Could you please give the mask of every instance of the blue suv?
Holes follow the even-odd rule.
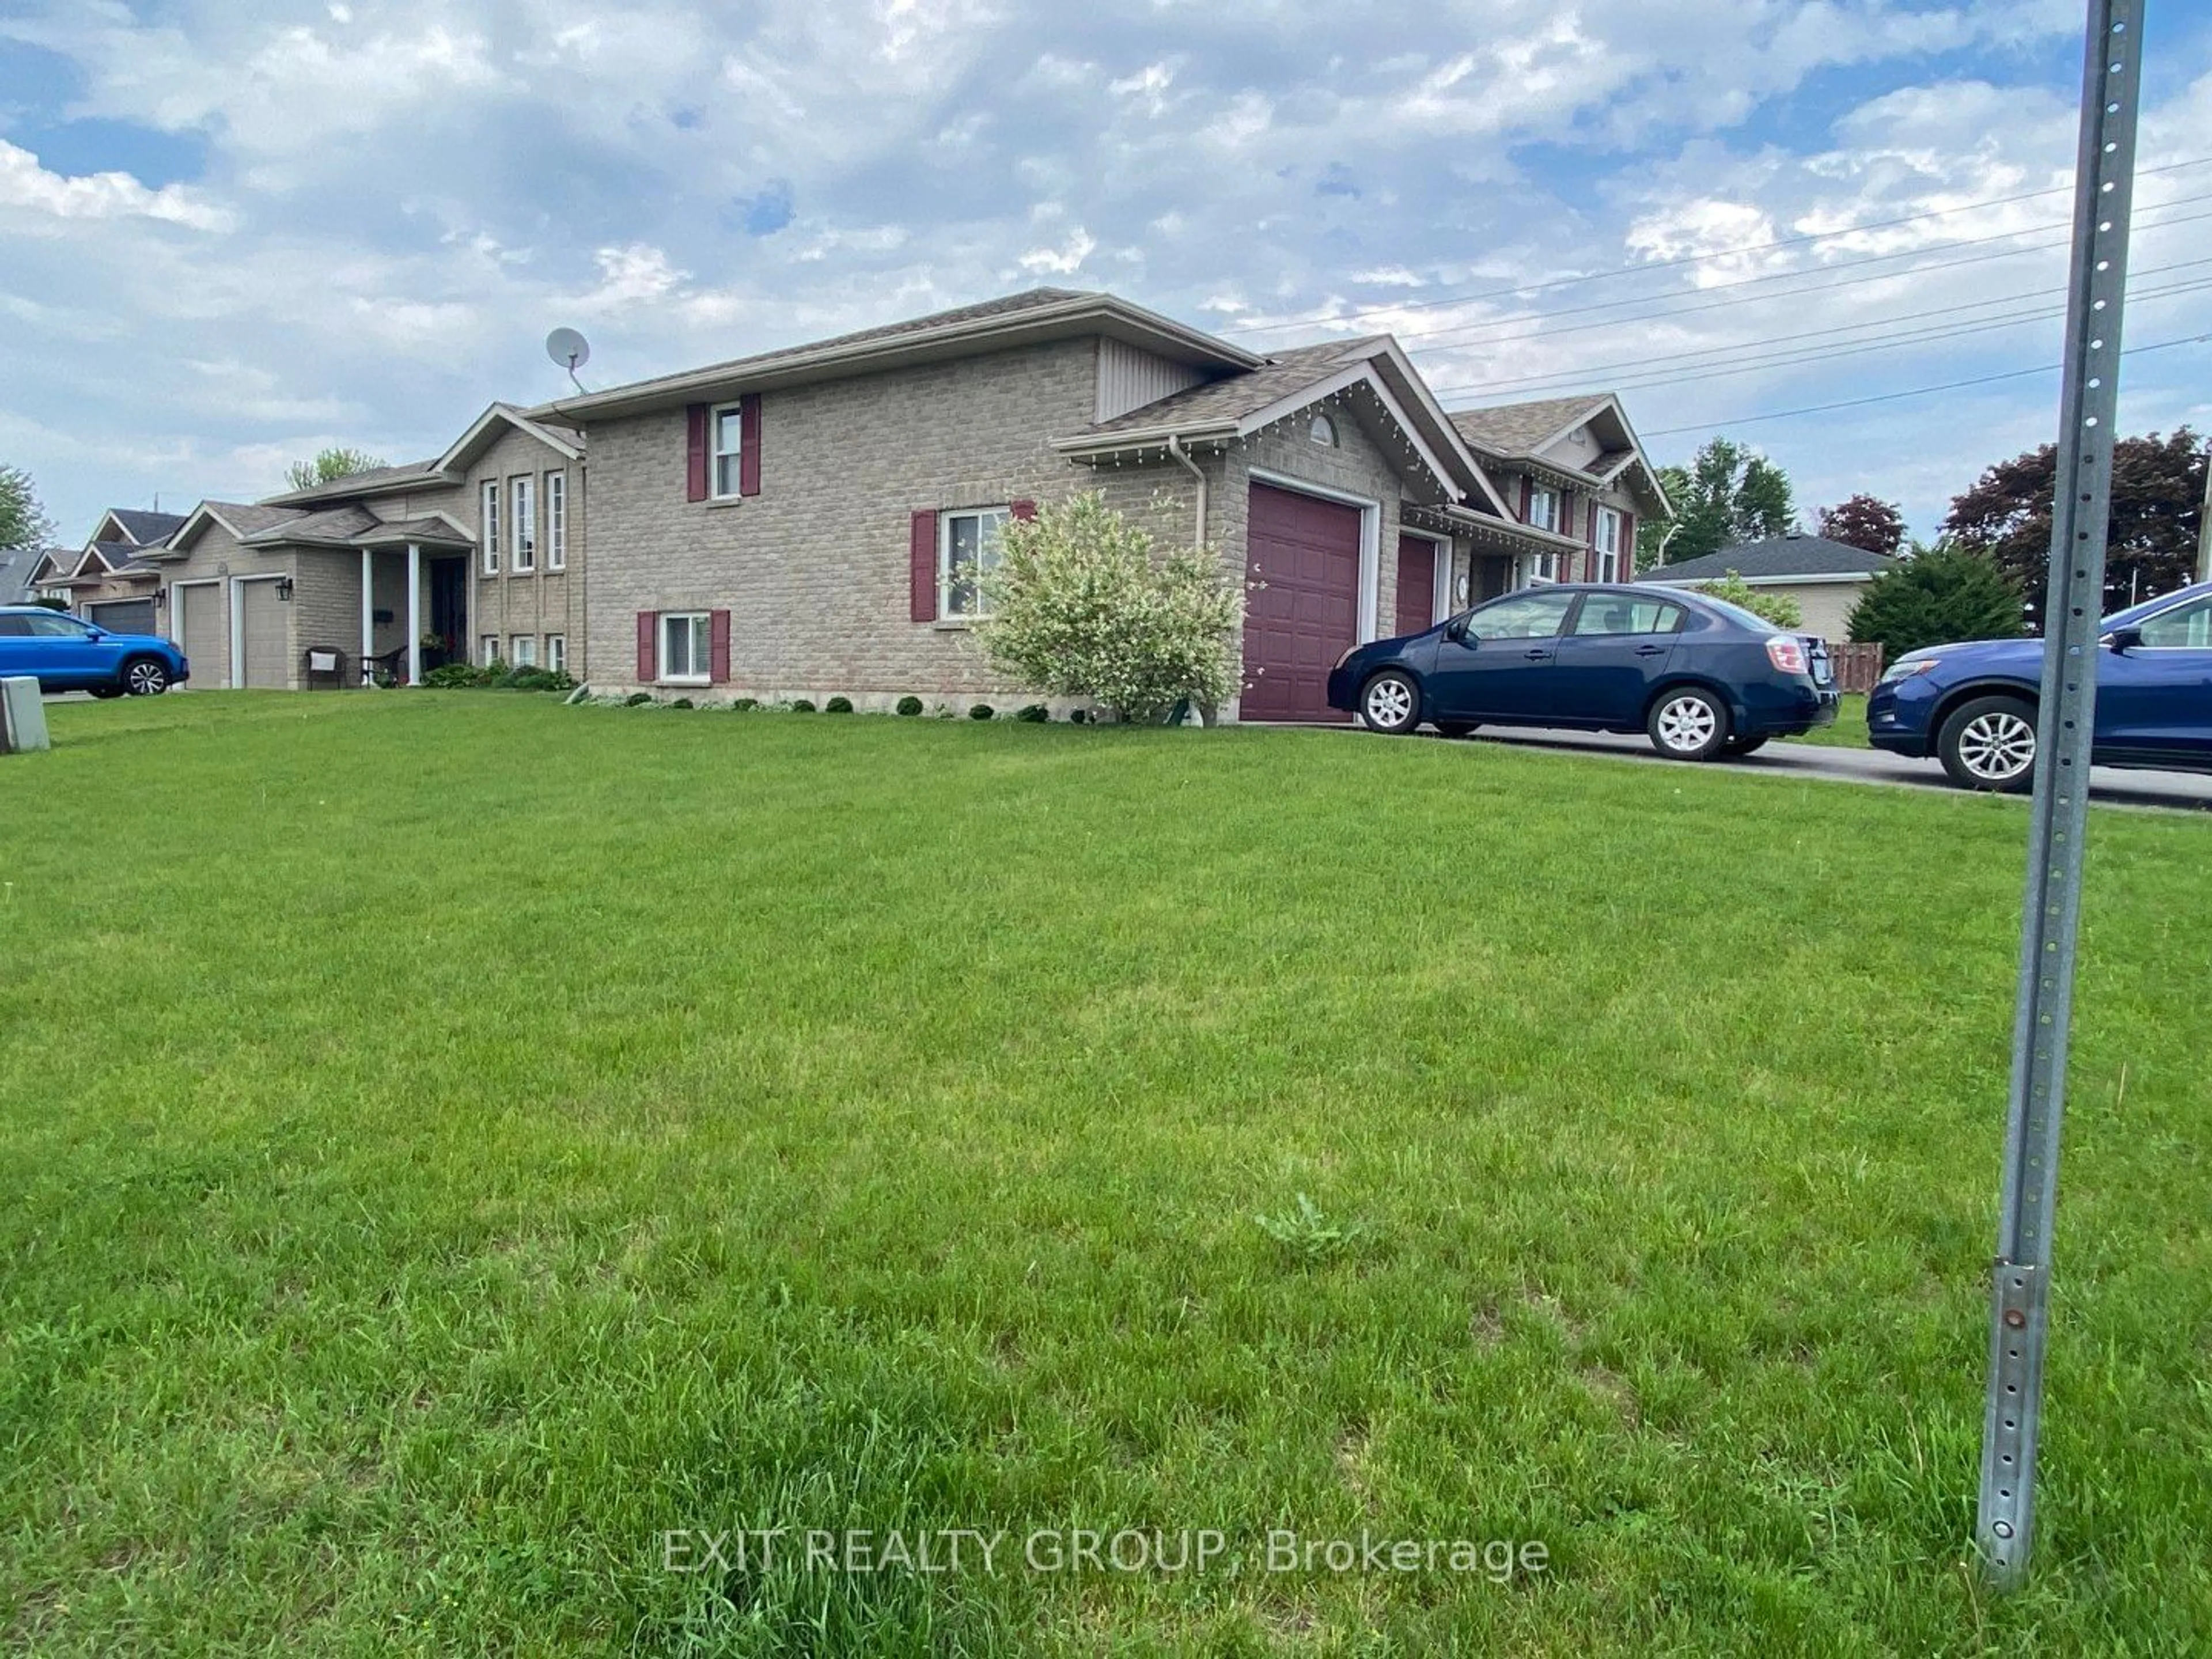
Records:
[[[188,678],[188,661],[176,644],[158,636],[112,632],[76,617],[37,606],[0,606],[0,678],[35,677],[43,693],[83,690],[101,697],[156,695]]]
[[[1825,641],[1788,631],[1734,605],[1689,591],[1600,585],[1551,585],[1505,595],[1422,633],[1357,646],[1340,658],[1328,680],[1328,702],[1379,732],[1407,733],[1425,721],[1453,738],[1486,724],[1646,732],[1661,755],[1687,761],[1748,754],[1777,736],[1796,735],[1835,720],[1838,702]]]
[[[1944,645],[1907,653],[1890,665],[1869,702],[1869,741],[1876,748],[1911,757],[1938,757],[1954,782],[1970,789],[2019,793],[2032,787],[2038,737],[2036,725],[2045,646],[2041,640],[2026,639]],[[2212,772],[2212,583],[2207,581],[2117,612],[2103,620],[2092,758],[2097,765]]]

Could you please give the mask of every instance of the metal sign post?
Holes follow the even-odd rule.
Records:
[[[1998,1589],[2014,1589],[2025,1579],[2031,1550],[2052,1214],[2069,1042],[2100,641],[2142,46],[2142,0],[2090,0],[2048,592],[2043,617],[2045,639],[1998,1250],[1993,1286],[1990,1377],[1976,1534],[1988,1577]]]

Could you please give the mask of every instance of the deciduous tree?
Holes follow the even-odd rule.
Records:
[[[2185,425],[2170,434],[2123,438],[2114,446],[2105,608],[2108,611],[2188,584],[2195,569],[2208,446]],[[1985,555],[2014,580],[2034,615],[2046,590],[2054,495],[2055,446],[2048,444],[1987,468],[1972,488],[1954,499],[1943,528],[1960,546]]]
[[[287,469],[287,478],[293,490],[307,489],[387,465],[383,459],[351,447],[332,447],[321,451],[311,459],[292,463]]]
[[[1726,437],[1717,437],[1698,449],[1689,467],[1668,466],[1658,470],[1661,481],[1675,511],[1672,520],[1648,522],[1639,528],[1638,568],[1703,556],[1733,544],[1784,534],[1795,525],[1794,490],[1785,471],[1765,457]]]
[[[52,544],[56,532],[54,524],[42,508],[30,475],[21,468],[0,464],[0,551],[42,550]]]
[[[1877,554],[1894,556],[1905,542],[1905,523],[1899,506],[1862,492],[1818,513],[1818,533],[1828,539]]]

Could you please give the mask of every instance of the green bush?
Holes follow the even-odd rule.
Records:
[[[787,707],[790,713],[810,713],[816,712],[816,706],[811,700],[801,698],[792,701]]]
[[[565,671],[534,666],[510,668],[489,682],[501,688],[531,691],[566,691],[574,689],[575,682]]]
[[[667,705],[671,709],[692,710],[696,706],[692,699],[680,696]]]
[[[2018,638],[2026,631],[2021,592],[1991,559],[1963,549],[1942,546],[1921,552],[1868,583],[1847,619],[1851,641],[1881,644],[1887,662],[1927,646],[1979,640]]]
[[[1078,708],[1072,711],[1070,717],[1071,722],[1078,725],[1091,723],[1091,716],[1089,711],[1081,708]]]
[[[624,699],[624,707],[635,708],[653,703],[655,700],[650,692],[639,691]]]
[[[451,662],[428,671],[422,677],[422,684],[434,689],[462,689],[480,687],[491,684],[495,677],[494,670],[463,662]]]
[[[925,705],[921,698],[911,695],[902,696],[896,706],[897,714],[902,716],[920,716],[924,711]]]
[[[849,714],[854,712],[854,706],[850,699],[841,695],[830,698],[824,706],[824,712],[830,714]]]
[[[1233,645],[1245,594],[1214,548],[1188,547],[1158,552],[1149,532],[1089,491],[1004,526],[1000,562],[981,580],[989,614],[975,632],[993,666],[1009,679],[1047,696],[1096,700],[1131,722],[1148,721],[1182,702],[1199,707],[1206,717],[1237,688],[1241,669]]]
[[[971,706],[968,713],[971,720],[988,721],[995,718],[995,711],[990,704],[980,702]]]
[[[1027,723],[1048,723],[1050,719],[1049,710],[1044,704],[1033,704],[1023,707],[1017,713],[1015,718],[1018,721]]]
[[[730,708],[736,712],[750,712],[757,709],[760,706],[759,700],[750,696],[740,696],[733,701]]]
[[[1729,569],[1721,580],[1695,584],[1692,590],[1752,612],[1779,628],[1794,629],[1802,625],[1802,608],[1794,597],[1751,587],[1735,569]]]

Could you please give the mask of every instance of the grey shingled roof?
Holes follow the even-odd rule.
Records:
[[[1732,569],[1745,579],[1875,574],[1897,568],[1900,560],[1814,535],[1791,535],[1729,546],[1713,554],[1683,562],[1659,566],[1638,576],[1638,580],[1680,581],[1721,579]]]
[[[271,503],[236,503],[209,500],[201,504],[242,538],[307,515],[297,509]]]
[[[112,517],[137,544],[149,544],[164,541],[185,523],[185,515],[153,511],[116,507],[108,509],[106,516]]]
[[[349,543],[356,537],[376,526],[380,521],[364,507],[349,503],[321,510],[293,514],[274,524],[246,534],[246,539],[259,542],[289,542],[308,540],[336,540]]]
[[[441,481],[435,458],[411,463],[372,468],[304,489],[288,491],[262,498],[261,505],[274,507],[298,507],[356,495],[416,481]]]
[[[20,549],[0,551],[0,605],[18,603],[27,593],[30,576],[46,554],[43,550]]]
[[[1187,429],[1221,422],[1233,422],[1267,407],[1327,377],[1336,367],[1365,355],[1388,337],[1372,336],[1282,350],[1259,368],[1186,389],[1110,420],[1085,428],[1085,435],[1104,435],[1167,428]]]
[[[1452,412],[1450,417],[1462,436],[1473,445],[1500,455],[1528,456],[1539,446],[1575,423],[1578,415],[1597,410],[1611,394],[1599,392],[1571,397],[1534,400]]]

